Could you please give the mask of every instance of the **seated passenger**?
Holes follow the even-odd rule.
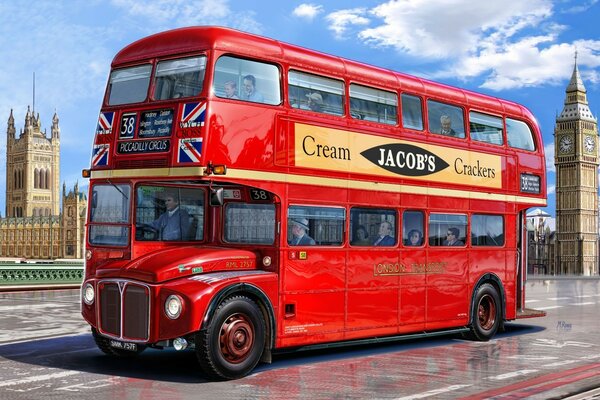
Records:
[[[323,110],[323,99],[321,94],[316,92],[313,92],[306,95],[308,99],[308,108],[313,111],[318,112],[322,112]]]
[[[408,234],[408,240],[406,244],[408,246],[421,246],[423,243],[423,239],[422,234],[419,230],[415,229],[412,229]]]
[[[460,232],[458,228],[454,227],[450,227],[452,228],[449,228],[447,234],[447,238],[443,243],[444,246],[463,246],[464,242],[459,239]]]
[[[373,243],[374,246],[392,246],[395,244],[395,240],[393,236],[391,236],[392,230],[392,226],[390,222],[385,221],[380,224],[378,232],[378,237]]]
[[[362,246],[367,246],[371,245],[371,242],[368,237],[368,233],[366,229],[363,225],[359,225],[354,234],[353,239],[354,239],[351,244],[353,245]]]
[[[243,77],[243,82],[244,92],[242,98],[244,100],[263,103],[265,102],[264,97],[261,93],[256,90],[256,78],[252,75],[247,75]]]
[[[306,245],[314,245],[316,244],[314,240],[306,233],[309,231],[308,220],[304,218],[299,218],[295,219],[290,219],[289,223],[292,225],[292,236],[289,240],[289,244],[297,246]]]

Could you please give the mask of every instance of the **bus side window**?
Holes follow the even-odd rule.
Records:
[[[396,125],[397,107],[397,97],[396,93],[389,92],[356,84],[350,84],[350,114],[352,118],[359,119],[392,125]]]
[[[405,246],[422,246],[424,243],[424,216],[423,212],[419,211],[404,211],[402,220],[403,224],[403,242]]]
[[[500,215],[473,215],[471,218],[471,242],[473,246],[504,246],[504,226],[503,217]]]
[[[288,244],[292,246],[339,246],[343,243],[344,237],[344,229],[346,216],[345,209],[334,207],[296,206],[290,206],[288,210],[288,228],[287,236]]]
[[[443,214],[433,213],[429,215],[429,226],[428,228],[429,246],[464,246],[466,241],[467,221],[467,216],[459,214]]]
[[[524,122],[508,118],[506,120],[507,139],[510,147],[533,151],[535,150],[535,145],[532,133],[528,125]]]
[[[281,89],[279,68],[274,65],[261,62],[248,60],[230,56],[222,56],[216,61],[213,83],[213,93],[218,97],[244,100],[244,101],[274,105],[281,104]],[[232,83],[235,90],[229,92],[225,86],[232,87]]]
[[[343,106],[344,102],[344,82],[334,79],[292,70],[288,73],[289,96],[288,100],[292,108],[294,108],[329,114],[340,115],[344,114]]]
[[[406,128],[423,131],[422,103],[420,98],[416,96],[405,94],[401,94],[402,108],[402,126]]]
[[[363,208],[353,207],[350,212],[351,217],[350,226],[350,246],[380,246],[384,247],[393,246],[397,243],[396,237],[397,217],[395,210],[368,208]]]
[[[503,145],[503,122],[502,118],[478,112],[472,111],[469,114],[470,135],[472,140],[476,141],[485,142],[498,145]]]
[[[431,100],[427,100],[429,131],[433,133],[452,137],[463,138],[465,137],[465,133],[463,111],[460,107],[452,105]]]

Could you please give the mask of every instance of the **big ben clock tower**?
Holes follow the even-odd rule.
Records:
[[[555,133],[556,197],[557,235],[557,274],[598,275],[598,138],[597,123],[588,106],[586,91],[577,66],[577,58],[575,58],[575,64],[571,79],[566,90],[566,97],[563,110],[556,120]]]

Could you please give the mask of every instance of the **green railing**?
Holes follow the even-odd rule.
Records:
[[[41,289],[45,287],[68,286],[76,287],[82,283],[84,270],[83,262],[73,262],[69,261],[65,262],[40,263],[18,262],[4,262],[0,261],[0,289],[11,287],[37,287]]]

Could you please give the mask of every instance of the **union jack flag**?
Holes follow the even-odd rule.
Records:
[[[179,139],[178,163],[196,163],[200,162],[201,153],[202,147],[202,138],[190,138],[186,139]]]
[[[97,145],[94,145],[93,149],[92,158],[92,166],[107,166],[108,164],[110,144],[101,144]]]
[[[97,127],[96,134],[108,134],[112,133],[113,122],[114,118],[114,112],[100,112],[99,118]]]
[[[180,122],[181,127],[191,127],[204,126],[205,117],[206,109],[206,102],[195,102],[193,103],[188,103],[184,104],[181,111]]]

